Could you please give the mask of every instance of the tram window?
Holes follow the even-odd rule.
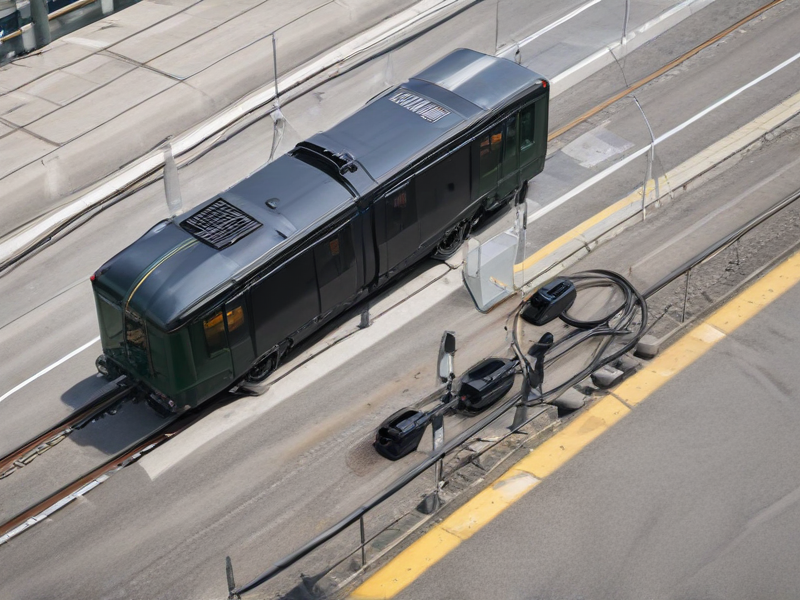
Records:
[[[505,135],[504,148],[502,160],[502,175],[505,176],[517,170],[519,166],[518,155],[517,128],[517,116],[514,115],[505,121]]]
[[[411,191],[410,188],[405,188],[397,192],[387,198],[386,205],[387,216],[386,221],[386,235],[387,239],[391,239],[403,231],[417,222],[416,205],[410,195]]]
[[[521,110],[520,117],[519,131],[520,151],[520,159],[521,164],[525,164],[535,157],[534,142],[534,104],[531,104]]]
[[[103,296],[98,294],[98,302],[102,332],[105,338],[104,343],[107,347],[118,347],[122,345],[123,331],[122,314],[120,310]]]
[[[209,355],[212,356],[226,347],[225,328],[222,312],[220,310],[211,317],[203,321],[206,343]]]
[[[128,311],[126,327],[126,340],[128,344],[147,351],[147,336],[143,322],[136,316],[129,312]]]
[[[351,227],[347,225],[338,232],[316,244],[314,249],[318,283],[320,292],[322,313],[324,313],[353,296],[357,290],[357,274]]]
[[[480,165],[479,196],[492,191],[497,185],[498,170],[503,142],[503,125],[500,124],[479,139]]]
[[[238,306],[229,311],[228,309],[226,316],[227,321],[228,331],[233,331],[239,328],[243,324],[244,320],[243,306]]]

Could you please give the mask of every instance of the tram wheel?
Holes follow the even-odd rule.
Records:
[[[246,381],[253,383],[261,383],[277,368],[278,362],[278,352],[276,351],[259,361],[253,366],[246,376]]]
[[[437,246],[433,254],[433,258],[439,260],[446,260],[456,254],[463,243],[466,237],[468,223],[462,222],[445,234]]]

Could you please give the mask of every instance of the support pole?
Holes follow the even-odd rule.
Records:
[[[655,156],[655,147],[656,143],[654,133],[647,117],[637,98],[633,96],[634,101],[641,113],[647,127],[651,140],[648,156],[648,160],[646,172],[642,190],[642,204],[641,208],[642,212],[643,220],[646,219],[646,211],[647,185],[650,180],[653,179],[652,172]],[[658,180],[654,178],[655,192],[656,200],[660,196],[658,184]]]
[[[233,571],[232,562],[230,556],[226,556],[226,575],[229,595],[227,600],[238,600],[239,598],[238,594],[233,593],[235,588],[236,588]]]
[[[43,47],[51,43],[51,35],[48,14],[47,0],[30,0],[30,7],[34,33],[37,48]]]
[[[621,41],[623,45],[627,43],[627,35],[629,22],[630,8],[630,0],[626,0],[624,20],[623,27],[623,31]]]
[[[366,566],[366,551],[365,547],[366,541],[364,520],[363,515],[359,519],[360,528],[361,550],[361,557],[362,567]]]
[[[175,162],[171,144],[168,144],[164,153],[164,182],[167,207],[171,218],[183,213],[182,199],[180,189],[180,185],[178,169]]]

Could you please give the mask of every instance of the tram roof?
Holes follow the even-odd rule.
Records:
[[[502,106],[517,96],[542,84],[541,76],[509,60],[487,55],[468,49],[458,49],[401,85],[381,94],[355,113],[330,129],[310,138],[309,142],[326,149],[335,154],[349,153],[363,166],[375,181],[380,182],[425,152],[441,138],[449,135]]]
[[[133,310],[169,330],[192,308],[236,277],[240,278],[317,224],[351,207],[358,194],[362,195],[425,153],[430,147],[542,82],[539,75],[510,61],[463,49],[452,53],[403,84],[384,93],[334,127],[309,139],[308,143],[332,156],[351,155],[363,169],[339,176],[289,152],[221,194],[166,225],[157,226],[98,270],[100,286],[128,302]],[[226,238],[226,226],[234,232]],[[217,247],[212,240],[224,240]]]

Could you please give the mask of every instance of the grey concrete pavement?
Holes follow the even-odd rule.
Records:
[[[455,328],[463,341],[459,368],[506,346],[502,310],[478,317],[455,273],[454,292],[441,302],[423,303],[416,313],[398,314],[390,334],[353,354],[337,355],[339,348],[322,355],[305,372],[314,385],[302,387],[273,406],[255,399],[221,408],[204,428],[171,442],[147,461],[123,471],[81,501],[1,548],[0,590],[11,597],[26,596],[161,598],[212,598],[224,593],[223,557],[231,553],[241,578],[255,573],[367,497],[398,473],[371,453],[367,441],[380,419],[433,388],[433,357],[442,328]],[[1,335],[15,334],[0,346],[17,368],[3,371],[3,379],[19,377],[20,364],[34,372],[52,361],[35,355],[50,345],[48,352],[69,351],[95,336],[93,309],[81,283],[101,259],[127,244],[166,211],[158,184],[138,193],[136,203],[122,203],[99,215],[74,236],[42,252],[0,279],[0,294],[12,300],[3,304]],[[254,154],[269,151],[270,129],[262,121],[181,172],[189,202],[201,201],[220,177],[236,181],[252,163]],[[12,395],[0,405],[1,415],[25,411],[27,420],[16,421],[16,427],[67,409],[61,399],[62,391],[82,382],[91,373],[82,358],[37,380],[37,394]],[[796,146],[782,146],[747,169],[752,184],[789,159]],[[584,208],[566,204],[558,219],[534,238],[537,245],[578,222]],[[694,204],[688,195],[669,209],[697,211],[684,218],[698,221],[710,207],[702,195]],[[748,58],[753,72],[773,66],[774,50],[759,47]],[[684,229],[686,224],[666,214],[657,244]],[[603,191],[602,199],[610,204],[631,189],[625,179]],[[718,133],[699,122],[692,139],[712,141]],[[733,227],[744,215],[735,211],[720,218]],[[783,82],[777,93],[790,94],[796,82]],[[725,113],[725,119],[745,121],[734,109]],[[198,444],[191,454],[183,454],[181,444]],[[342,366],[327,373],[325,365],[342,360]],[[55,315],[75,330],[52,323]],[[735,179],[727,185],[738,190],[742,182]],[[632,120],[636,115],[625,113],[615,118]],[[726,186],[714,194],[734,194]],[[695,87],[685,86],[686,94],[698,93]],[[603,266],[625,269],[625,262]],[[670,266],[666,256],[659,269]],[[765,98],[760,109],[771,106]],[[87,338],[75,339],[82,330]]]
[[[796,598],[800,580],[796,565],[799,548],[796,532],[800,523],[800,468],[796,459],[800,447],[796,433],[800,415],[796,389],[800,323],[798,309],[800,287],[794,287],[648,398],[642,405],[466,542],[445,557],[397,597],[403,599],[553,598],[674,599],[701,598],[747,599],[765,597],[788,600]]]
[[[96,266],[137,238],[153,223],[167,216],[160,184],[154,184],[100,214],[81,229],[3,276],[0,286],[5,301],[0,309],[0,325],[7,325],[19,319],[25,319],[4,333],[9,341],[2,346],[6,359],[1,372],[6,391],[97,335],[93,309],[86,279]],[[184,203],[190,206],[231,185],[266,161],[272,134],[270,121],[259,121],[200,160],[181,170]],[[381,65],[368,65],[365,70],[328,83],[315,93],[284,107],[290,126],[281,148],[289,148],[299,138],[335,120],[385,86]],[[532,225],[529,231],[529,252],[541,247],[589,215],[624,195],[645,170],[638,162],[616,177],[575,199],[571,205]],[[711,27],[705,21],[731,23],[751,10],[754,2],[746,2],[736,9],[715,3],[677,29],[674,38],[668,31],[663,42],[677,55],[683,47],[701,42]],[[70,408],[60,401],[52,402],[53,395],[31,397],[19,393],[0,403],[0,414],[14,414],[7,423],[31,422],[30,428],[57,420]],[[620,154],[590,170],[580,166],[574,159],[556,153],[549,161],[545,173],[532,182],[531,201],[544,204],[556,199],[560,189],[548,184],[557,172],[564,181],[578,181],[624,155]],[[469,37],[472,16],[468,13],[448,25],[448,32],[434,31],[417,41],[413,54],[409,48],[401,49],[401,56],[391,58],[395,65],[404,60],[406,69],[417,69],[410,60],[428,52],[443,52],[435,47],[439,35],[451,33]],[[597,116],[597,122],[615,117],[611,129],[641,144],[647,138],[641,116],[628,105],[623,111],[612,110]],[[555,100],[553,109],[567,115],[569,111],[558,107],[593,97],[599,100],[593,79]],[[59,387],[66,383],[70,388],[90,375],[84,370],[70,369],[66,364],[50,377],[56,398],[60,396]],[[691,142],[677,160],[717,136],[716,127],[700,124],[690,132]],[[77,340],[62,327],[52,331],[53,314],[69,315],[71,326],[84,328],[85,339]],[[675,111],[690,117],[667,102],[655,103],[652,119],[657,127],[662,119],[672,122]],[[27,329],[37,352],[20,353],[12,331]],[[687,95],[701,93],[717,99],[695,79],[682,89]],[[752,73],[771,67],[771,59],[758,54],[752,58]],[[748,115],[740,116],[733,109],[725,111],[726,127],[744,123]],[[481,235],[487,236],[508,227],[511,216],[506,216]],[[753,114],[771,106],[769,97],[749,106]],[[31,435],[28,430],[15,428],[6,443]],[[663,53],[653,53],[649,64],[652,70],[662,64]],[[791,81],[785,91],[778,84],[776,94],[782,98],[796,88]],[[605,71],[619,78],[612,67]],[[632,55],[630,64],[640,65]],[[735,81],[719,92],[733,88]],[[660,96],[656,85],[652,95]],[[599,72],[597,78],[610,77]]]

